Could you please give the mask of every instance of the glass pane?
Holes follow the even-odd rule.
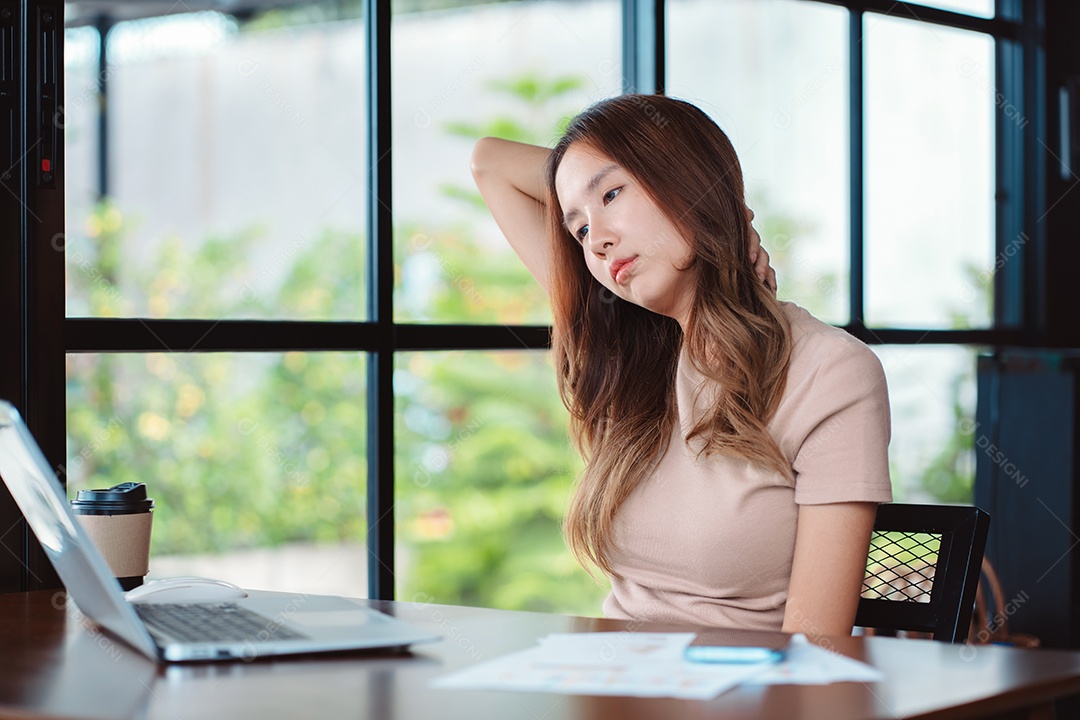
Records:
[[[918,4],[986,18],[994,17],[995,0],[919,0]],[[897,8],[895,14],[906,13],[913,17],[917,17],[919,13],[917,8],[907,7],[902,11]]]
[[[896,502],[971,503],[975,470],[973,429],[976,405],[976,381],[975,374],[977,349],[963,346],[872,346],[883,365],[887,377],[892,415],[892,437],[889,450],[894,496]]]
[[[291,352],[283,354],[223,354],[71,355],[68,359],[68,489],[72,497],[79,489],[107,487],[125,481],[144,481],[155,503],[150,570],[151,577],[194,575],[216,577],[254,588],[366,596],[365,505],[365,360],[361,354]]]
[[[865,202],[867,323],[873,326],[944,328],[986,327],[991,323],[994,261],[994,110],[1000,96],[994,88],[993,40],[989,36],[867,14],[865,37]]]
[[[799,303],[823,320],[840,324],[848,322],[849,200],[847,10],[798,0],[672,0],[667,5],[668,94],[694,102],[711,115],[731,139],[739,155],[745,179],[748,203],[756,213],[755,225],[778,273],[779,297]]]
[[[298,11],[269,13],[244,22],[216,12],[190,13],[118,23],[108,36],[108,203],[96,208],[76,204],[69,209],[66,243],[69,316],[214,317],[355,320],[365,318],[364,269],[365,182],[364,33],[359,19],[324,24]],[[81,81],[67,84],[67,105],[80,111],[67,132],[67,145],[81,157],[97,195],[96,89]],[[84,55],[77,61],[68,53],[71,65],[86,75]]]
[[[454,352],[398,354],[394,383],[397,396],[396,456],[398,599],[599,616],[606,589],[596,584],[575,561],[561,537],[561,520],[568,504],[571,486],[582,465],[567,441],[566,412],[557,393],[548,353],[520,352]]]
[[[79,27],[66,30],[64,40],[65,61],[64,148],[66,164],[65,173],[65,211],[68,218],[87,218],[92,213],[97,200],[98,104],[98,77],[97,60],[99,52],[99,34],[93,27]]]
[[[471,149],[476,138],[489,135],[547,145],[553,144],[560,119],[620,90],[620,3],[616,0],[588,0],[574,3],[537,1],[479,4],[448,9],[442,0],[394,2],[393,51],[395,261],[399,267],[394,313],[398,321],[489,323],[550,323],[550,311],[546,295],[513,254],[476,190],[469,168]]]

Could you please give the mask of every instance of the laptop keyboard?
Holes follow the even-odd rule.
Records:
[[[298,639],[306,636],[286,628],[278,622],[231,603],[195,604],[155,604],[133,603],[135,610],[153,634],[167,640],[195,643],[216,643],[242,641],[253,643]]]

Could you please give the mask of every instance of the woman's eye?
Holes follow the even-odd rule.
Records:
[[[584,225],[576,231],[575,236],[579,241],[583,241],[587,235],[589,226],[588,225]]]
[[[605,204],[609,203],[621,190],[621,188],[614,188],[608,191],[603,197]]]

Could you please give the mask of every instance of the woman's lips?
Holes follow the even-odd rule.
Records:
[[[638,257],[634,257],[615,261],[611,266],[611,274],[616,283],[621,285],[628,274],[630,269]]]

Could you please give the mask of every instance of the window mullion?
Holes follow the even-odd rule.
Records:
[[[394,599],[394,484],[393,309],[392,305],[393,271],[391,172],[391,3],[373,1],[365,2],[368,153],[367,263],[368,316],[375,326],[375,347],[367,356],[367,564],[369,598],[390,600]]]
[[[856,326],[865,326],[864,261],[864,148],[863,125],[864,118],[863,95],[863,12],[859,10],[851,10],[849,16],[849,110],[850,224],[850,272],[849,293],[850,323]]]
[[[622,0],[622,57],[623,91],[628,93],[663,94],[665,81],[664,12],[665,0]]]

